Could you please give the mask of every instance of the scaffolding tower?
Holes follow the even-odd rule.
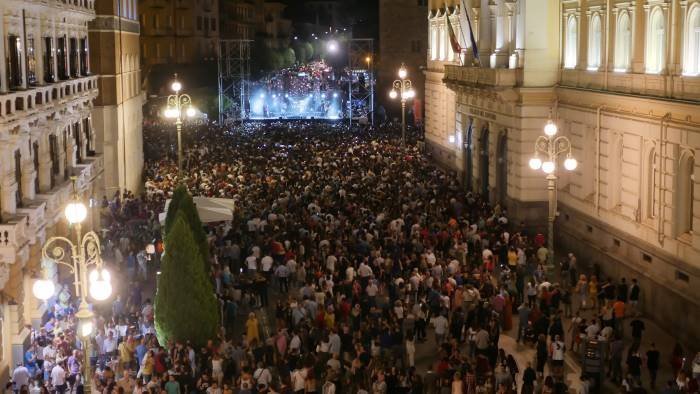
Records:
[[[354,121],[358,121],[363,118],[367,119],[369,123],[374,124],[374,89],[375,85],[374,66],[374,39],[350,39],[348,42],[348,64],[349,68],[348,89],[348,117],[351,127]]]
[[[218,99],[219,109],[219,124],[227,124],[247,118],[249,91],[249,83],[251,71],[250,65],[252,40],[238,39],[221,39],[219,45],[218,68],[218,87],[219,95]]]

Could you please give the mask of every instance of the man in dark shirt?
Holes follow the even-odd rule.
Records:
[[[655,343],[652,343],[649,350],[647,351],[646,356],[647,369],[648,369],[650,377],[651,385],[652,388],[655,388],[656,380],[657,376],[657,372],[659,368],[660,355],[659,351],[655,348]]]
[[[630,324],[632,328],[633,346],[634,346],[638,347],[641,342],[642,334],[645,329],[645,326],[643,321],[639,319],[635,318]]]
[[[535,370],[532,367],[531,362],[528,362],[523,374],[523,384],[521,393],[526,394],[530,394],[534,393],[534,383],[537,379]]]
[[[625,278],[622,278],[620,284],[618,284],[617,289],[617,299],[626,303],[627,303],[628,299],[628,286]]]
[[[631,307],[631,313],[636,316],[637,313],[637,305],[639,301],[640,295],[640,288],[637,279],[632,279],[632,284],[630,288],[629,300],[629,304]]]

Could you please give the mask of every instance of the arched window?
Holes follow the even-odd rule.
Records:
[[[652,11],[649,21],[647,33],[646,52],[646,72],[651,73],[659,73],[664,69],[665,55],[664,57],[665,45],[665,30],[664,15],[660,8],[657,8]]]
[[[681,154],[679,165],[677,182],[676,217],[676,223],[677,235],[682,235],[686,233],[692,232],[693,228],[694,189],[694,158],[692,154],[686,151]]]
[[[436,24],[433,21],[430,25],[431,41],[431,60],[436,60],[438,57],[438,33]]]
[[[688,18],[686,37],[686,45],[684,57],[684,74],[694,76],[700,74],[700,7],[695,6],[691,11]]]
[[[592,70],[596,70],[600,67],[601,59],[601,20],[599,14],[594,14],[591,20],[590,28],[589,32],[588,55],[588,68]]]
[[[577,59],[577,36],[578,30],[576,18],[574,16],[570,16],[567,22],[566,37],[565,46],[565,55],[564,68],[572,68],[576,67]]]
[[[646,172],[645,176],[646,188],[645,195],[646,193],[646,217],[649,219],[655,218],[659,208],[659,189],[657,186],[659,182],[659,170],[658,163],[659,159],[655,148],[651,148],[648,153],[646,159]]]
[[[624,12],[619,16],[616,30],[615,51],[615,71],[628,71],[630,64],[631,33],[630,26],[630,19],[627,12]]]

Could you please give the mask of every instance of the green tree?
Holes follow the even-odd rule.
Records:
[[[173,193],[166,215],[164,229],[163,228],[164,234],[167,234],[172,226],[180,205],[181,200],[189,194],[185,185],[181,184],[176,187]]]
[[[154,306],[156,331],[159,342],[164,345],[170,341],[191,341],[196,347],[205,345],[208,340],[214,338],[217,331],[219,320],[218,303],[215,297],[212,285],[207,275],[204,262],[197,246],[191,229],[183,212],[178,212],[166,239],[166,251],[161,264],[161,273],[158,283]]]

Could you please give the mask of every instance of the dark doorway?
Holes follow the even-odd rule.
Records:
[[[481,193],[484,200],[489,201],[489,130],[487,125],[481,130],[480,143],[480,163]]]
[[[496,180],[497,186],[496,190],[498,203],[504,204],[507,197],[507,189],[508,181],[507,177],[508,171],[507,164],[508,166],[507,147],[507,135],[505,130],[499,136],[497,154],[497,171],[496,175],[497,181]]]

